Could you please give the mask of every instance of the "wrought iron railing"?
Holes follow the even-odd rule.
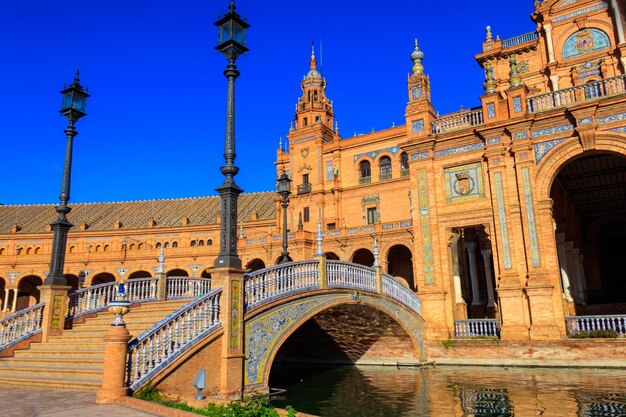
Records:
[[[260,305],[282,296],[295,293],[311,290],[319,287],[319,274],[317,261],[303,261],[281,264],[253,272],[245,276],[245,305],[246,311]]]
[[[219,301],[223,288],[219,288],[184,306],[157,323],[128,344],[128,351],[126,373],[126,385],[134,390],[150,379],[157,372],[201,339],[220,327],[221,323],[219,312]]]
[[[28,338],[42,331],[42,317],[45,303],[40,303],[12,314],[0,320],[0,351],[20,341]]]
[[[371,183],[371,176],[367,176],[365,177],[360,177],[358,183],[361,184],[366,184]]]
[[[554,108],[570,106],[575,104],[598,99],[600,97],[612,96],[626,93],[626,74],[614,77],[590,82],[573,87],[558,90],[530,97],[527,98],[527,108],[530,113],[535,113],[549,110]]]
[[[421,301],[417,296],[415,292],[403,285],[390,275],[386,274],[383,274],[382,286],[383,294],[393,299],[397,300],[406,305],[421,315]]]
[[[379,180],[387,180],[392,178],[392,172],[384,172],[379,174]]]
[[[466,320],[455,320],[454,323],[455,337],[462,338],[485,337],[499,337],[500,333],[500,322],[496,319],[470,319]]]
[[[524,34],[502,41],[502,48],[506,48],[519,45],[520,44],[534,40],[537,40],[539,37],[538,33],[535,31]]]
[[[369,267],[344,261],[328,260],[327,265],[328,286],[331,288],[345,288],[354,289],[372,292],[376,292],[376,273],[374,269]]]
[[[303,194],[307,194],[311,192],[311,184],[309,183],[303,183],[305,184],[298,185],[297,188],[297,194],[299,195]]]
[[[575,336],[585,334],[590,337],[598,336],[603,337],[601,333],[609,331],[614,332],[619,335],[626,335],[626,315],[591,315],[587,316],[574,316],[566,317],[566,327],[568,336]]]
[[[432,132],[433,134],[444,133],[463,129],[474,126],[483,124],[484,122],[482,108],[478,108],[460,112],[447,116],[439,117],[431,123]]]

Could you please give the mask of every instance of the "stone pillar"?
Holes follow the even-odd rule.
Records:
[[[157,276],[157,297],[158,301],[166,301],[167,299],[167,278],[165,273],[164,272],[160,272],[156,274]]]
[[[13,296],[12,303],[11,312],[15,312],[16,311],[16,307],[19,290],[18,288],[14,288],[13,291]],[[41,301],[44,301],[43,294],[40,298]]]
[[[547,43],[548,58],[548,62],[552,64],[555,60],[554,53],[553,41],[552,39],[551,30],[552,28],[550,24],[544,24],[543,27],[544,30]]]
[[[578,248],[576,251],[578,254],[575,260],[576,261],[577,275],[579,279],[579,298],[584,305],[587,301],[587,290],[586,279],[584,269],[584,254],[579,254],[580,250]]]
[[[59,285],[43,285],[39,287],[40,293],[40,302],[45,302],[45,307],[43,311],[42,322],[42,336],[41,343],[47,342],[50,336],[58,335],[62,334],[65,323],[66,309],[68,304],[67,293],[71,287]],[[18,298],[16,296],[14,300]]]
[[[320,289],[328,289],[327,261],[326,256],[323,255],[319,256],[314,257],[318,262],[318,267],[319,281]]]
[[[549,76],[552,85],[552,89],[553,91],[557,91],[559,88],[559,76],[556,74]],[[558,97],[554,98],[558,100]],[[554,104],[558,104],[560,103],[556,103]]]
[[[561,279],[563,287],[563,294],[565,298],[569,303],[573,301],[571,294],[571,285],[567,269],[566,256],[565,248],[564,243],[564,233],[558,233],[555,235],[557,243],[557,252],[561,275]]]
[[[613,9],[613,13],[615,18],[615,22],[616,30],[618,38],[618,43],[621,44],[626,42],[624,31],[624,25],[622,21],[620,12],[617,0],[611,0],[611,8]],[[626,69],[626,57],[622,56],[621,59],[625,69]]]
[[[488,298],[488,307],[495,307],[495,300],[493,282],[493,275],[491,261],[491,249],[482,249],[481,252],[483,257],[485,274],[486,285]]]
[[[577,275],[577,261],[573,258],[575,258],[573,242],[569,241],[564,243],[565,251],[565,256],[568,273],[570,280],[571,287],[570,291],[573,298],[576,303],[580,303],[580,299],[579,296],[580,292],[579,283],[579,279]]]
[[[212,278],[212,288],[222,287],[223,291],[220,300],[220,317],[224,331],[222,338],[220,376],[221,380],[220,387],[220,395],[224,398],[234,400],[243,399],[244,347],[244,295],[245,291],[244,282],[244,272],[241,268],[227,267],[225,268],[215,268]]]
[[[125,325],[112,325],[104,338],[105,345],[104,362],[102,381],[102,387],[97,391],[96,398],[97,403],[113,403],[120,398],[128,395],[129,391],[125,383],[126,366],[128,345],[131,337]]]
[[[456,320],[463,320],[467,319],[467,306],[463,298],[461,278],[459,252],[459,246],[460,232],[452,231],[449,242],[449,253],[451,265],[452,278],[455,292],[455,312],[454,316]]]
[[[477,245],[476,242],[466,242],[466,247],[468,255],[470,270],[470,274],[472,286],[472,301],[471,305],[473,306],[482,304],[478,284],[478,274],[476,262],[476,255],[475,250]]]
[[[4,300],[3,307],[2,311],[8,311],[9,307],[9,292],[13,290],[11,289],[5,288],[5,296]]]

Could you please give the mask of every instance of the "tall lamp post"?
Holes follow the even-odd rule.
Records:
[[[288,241],[287,218],[288,197],[291,194],[290,187],[291,180],[287,174],[285,172],[278,178],[277,183],[277,193],[282,197],[283,219],[283,230],[282,257],[278,264],[282,263],[289,262]]]
[[[228,80],[228,91],[224,151],[225,165],[220,169],[225,178],[224,183],[216,189],[220,196],[221,218],[220,241],[220,252],[215,261],[215,267],[230,267],[241,268],[242,263],[237,253],[237,199],[243,190],[235,184],[234,177],[240,169],[234,165],[235,156],[235,80],[240,74],[236,67],[235,62],[240,55],[248,51],[246,47],[246,30],[249,26],[235,11],[234,0],[231,0],[229,10],[224,16],[215,23],[218,28],[218,35],[219,43],[215,49],[224,54],[228,61],[228,65],[224,73]]]
[[[53,236],[50,270],[44,282],[45,285],[66,285],[67,281],[64,275],[64,265],[68,230],[73,226],[66,218],[71,209],[67,204],[70,198],[70,186],[73,140],[78,133],[74,125],[76,121],[85,116],[86,100],[90,95],[85,91],[80,83],[78,69],[72,84],[60,92],[63,96],[62,108],[59,112],[66,117],[69,123],[65,131],[67,139],[66,150],[60,197],[60,204],[55,207],[58,217],[51,225]]]

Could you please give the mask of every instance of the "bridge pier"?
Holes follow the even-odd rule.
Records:
[[[212,274],[212,288],[224,287],[220,303],[220,315],[224,332],[222,338],[220,366],[220,395],[227,399],[241,399],[243,395],[244,350],[244,296],[245,292],[243,270],[239,268],[216,268]]]

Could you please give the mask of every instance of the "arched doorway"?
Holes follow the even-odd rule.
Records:
[[[0,277],[0,312],[5,311],[11,306],[9,305],[5,305],[5,292],[7,291],[6,286],[7,288],[7,281],[2,277]]]
[[[166,274],[167,277],[188,277],[189,275],[186,270],[180,269],[173,269],[169,271]]]
[[[148,278],[152,277],[152,276],[149,271],[139,270],[130,274],[127,279],[146,278]]]
[[[403,245],[394,245],[389,251],[387,255],[387,271],[390,275],[404,278],[408,283],[410,288],[415,290],[412,254],[409,248]]]
[[[553,215],[556,226],[555,237],[564,298],[568,301],[569,309],[568,314],[626,314],[626,274],[621,262],[623,243],[626,239],[626,158],[617,154],[594,152],[586,152],[562,165],[552,185],[550,196],[554,202]]]
[[[43,284],[43,280],[39,277],[34,275],[31,275],[21,278],[18,284],[18,294],[15,311],[19,311],[39,302],[40,294],[38,287]]]
[[[340,260],[339,256],[336,254],[332,252],[325,252],[324,255],[326,256],[327,260]]]
[[[261,259],[257,258],[253,259],[247,263],[245,269],[248,269],[250,273],[251,272],[265,268],[265,264]]]
[[[95,274],[91,280],[91,285],[95,285],[112,282],[115,282],[116,280],[115,276],[113,274],[105,272]]]
[[[71,288],[68,292],[76,291],[79,287],[79,279],[77,275],[71,274],[64,274],[68,286],[72,287]]]
[[[374,263],[374,255],[370,250],[366,249],[359,249],[352,255],[352,262],[358,264],[370,267],[372,267]]]

